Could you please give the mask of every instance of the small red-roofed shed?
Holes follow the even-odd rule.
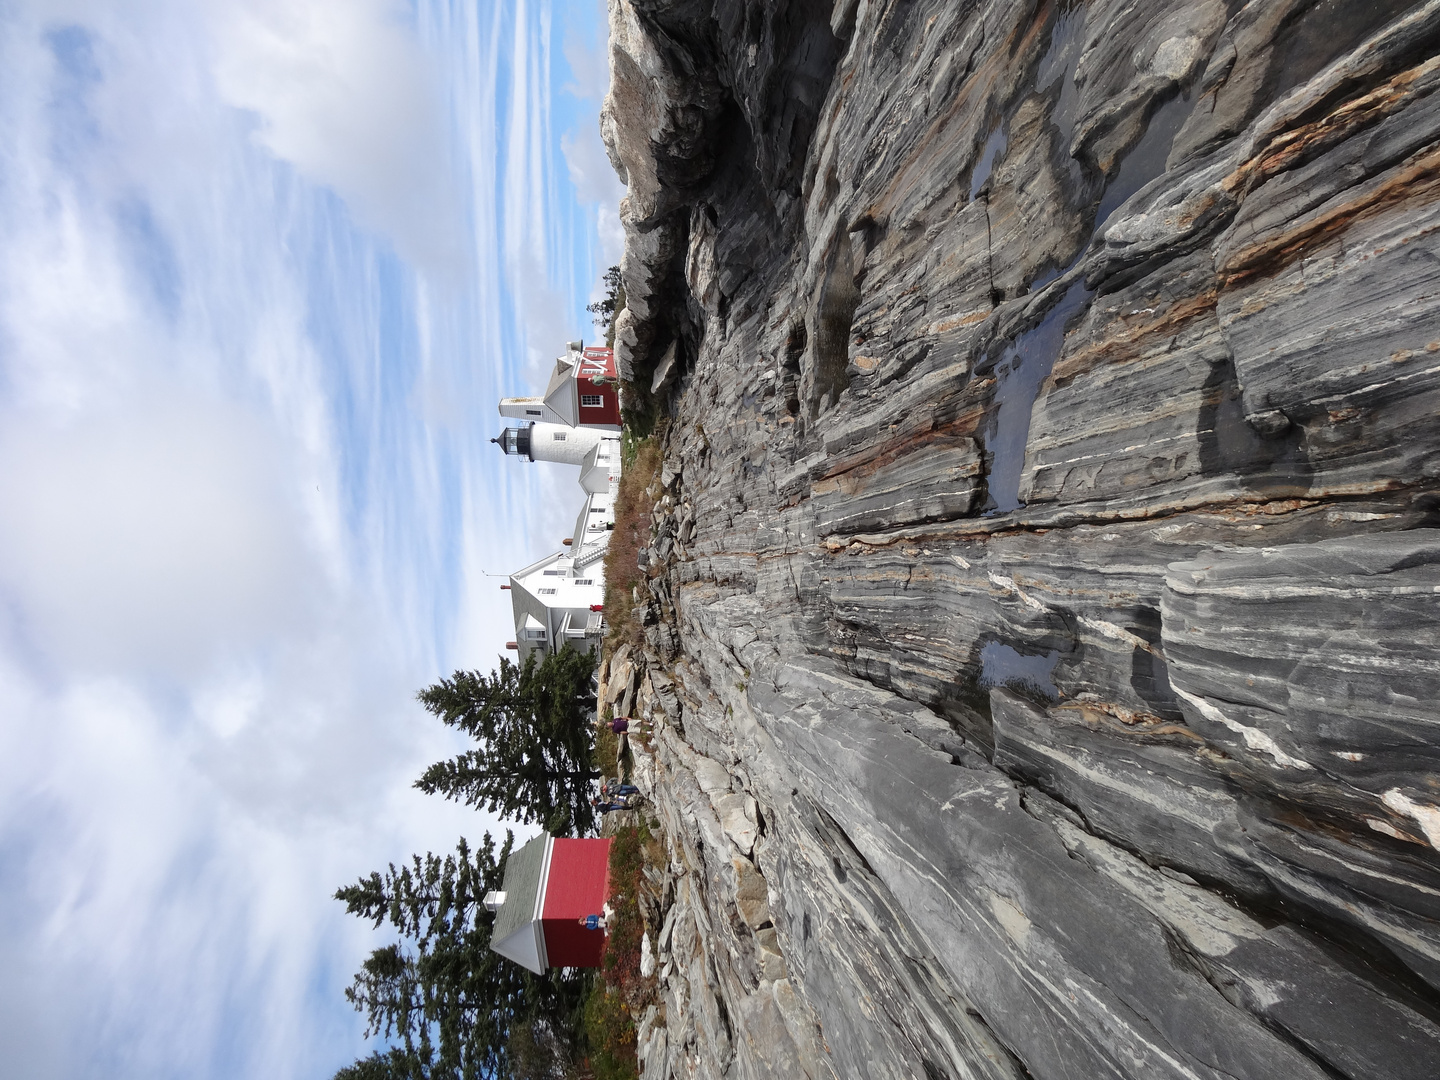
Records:
[[[608,865],[611,840],[607,838],[567,839],[541,835],[511,854],[505,869],[504,891],[487,895],[486,905],[497,914],[491,937],[491,949],[537,973],[556,967],[600,967],[605,938],[604,929],[591,929],[582,924],[588,916],[601,916],[608,896]]]

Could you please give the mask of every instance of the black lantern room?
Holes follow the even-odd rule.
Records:
[[[491,441],[499,445],[503,453],[507,455],[522,456],[531,461],[535,460],[531,449],[531,430],[534,426],[532,422],[519,427],[511,427],[504,429],[498,438]]]

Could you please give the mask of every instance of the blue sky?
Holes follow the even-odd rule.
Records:
[[[412,701],[415,690],[455,667],[491,667],[511,628],[496,577],[554,548],[580,500],[572,477],[504,461],[491,445],[499,395],[529,392],[568,337],[595,334],[583,309],[619,252],[618,185],[602,153],[596,120],[606,81],[604,3],[470,0],[36,0],[0,4],[0,558],[0,1073],[17,1077],[324,1077],[365,1050],[342,988],[376,938],[329,897],[337,886],[413,851],[443,850],[493,824],[408,787],[421,768],[456,746]]]

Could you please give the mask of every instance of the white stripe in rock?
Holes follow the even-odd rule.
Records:
[[[1220,710],[1204,699],[1172,686],[1176,694],[1195,708],[1204,718],[1223,725],[1242,736],[1248,749],[1268,754],[1282,767],[1308,770],[1313,768],[1312,764],[1284,752],[1269,734],[1259,729],[1242,724],[1224,715]]]
[[[1386,806],[1417,821],[1433,848],[1440,849],[1440,807],[1417,802],[1411,799],[1396,787],[1383,793],[1382,800]]]

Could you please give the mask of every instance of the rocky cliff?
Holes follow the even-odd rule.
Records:
[[[605,670],[607,697],[657,719],[655,750],[637,768],[666,832],[671,864],[653,929],[663,1004],[641,1021],[645,1077],[1035,1078],[1415,1078],[1440,1076],[1440,3],[1377,0],[792,0],[610,0],[612,87],[601,125],[628,190],[618,354],[628,379],[666,415],[663,483],[648,560],[647,646]]]

